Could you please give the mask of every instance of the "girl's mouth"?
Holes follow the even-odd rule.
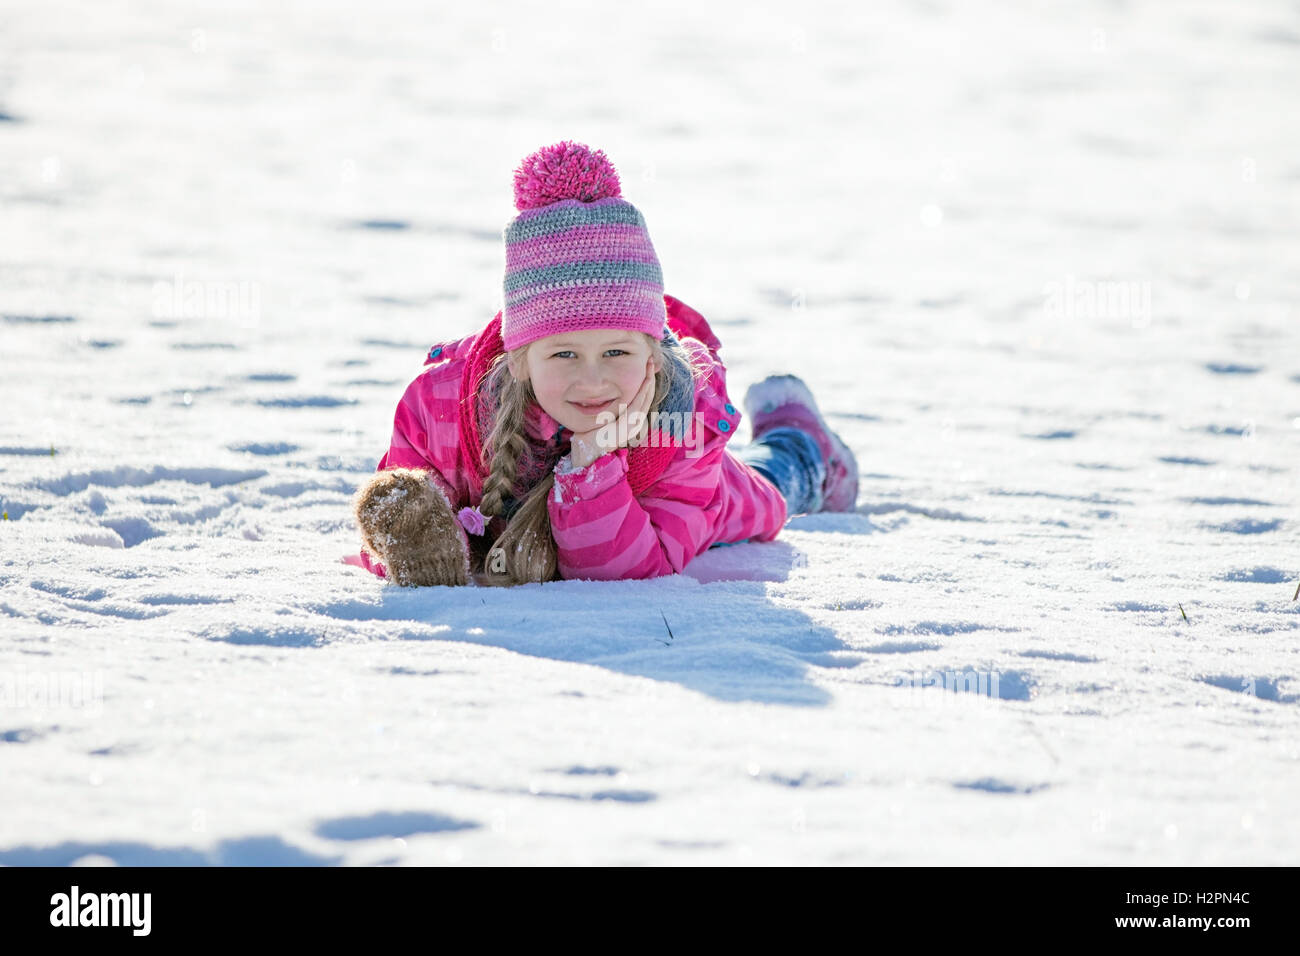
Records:
[[[575,402],[571,402],[574,406],[584,413],[590,415],[594,415],[610,407],[614,404],[614,399],[601,403],[591,405]]]

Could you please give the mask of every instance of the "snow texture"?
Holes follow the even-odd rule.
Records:
[[[1290,864],[1300,851],[1300,611],[1296,541],[1300,453],[1300,151],[1294,113],[1300,21],[1288,2],[1005,4],[675,3],[592,16],[565,1],[540,21],[523,5],[78,3],[7,4],[0,39],[0,847],[0,864],[792,863]],[[722,340],[732,399],[773,371],[801,375],[862,466],[857,512],[794,516],[778,540],[710,550],[679,576],[637,581],[403,590],[338,561],[359,546],[348,502],[388,446],[394,406],[431,344],[479,330],[497,309],[513,165],[536,147],[570,137],[606,151],[650,227],[670,291],[707,316]]]

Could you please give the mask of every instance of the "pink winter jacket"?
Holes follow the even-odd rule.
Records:
[[[547,502],[560,573],[564,579],[614,580],[647,578],[681,572],[693,558],[716,544],[774,540],[787,518],[786,502],[775,486],[725,447],[743,416],[725,391],[725,368],[716,354],[720,344],[701,315],[670,295],[665,295],[669,327],[683,345],[705,359],[708,373],[695,381],[695,439],[676,448],[666,466],[638,496],[628,482],[628,448],[621,448],[600,457],[587,467],[565,472],[567,456],[555,467],[555,490]],[[410,383],[397,406],[390,446],[376,470],[405,467],[429,470],[456,509],[480,503],[482,476],[469,473],[461,435],[462,374],[468,350],[480,332],[459,340],[433,346],[426,360],[427,369]],[[566,442],[572,434],[535,404],[526,425],[534,440]],[[385,577],[383,565],[364,552],[342,559]]]

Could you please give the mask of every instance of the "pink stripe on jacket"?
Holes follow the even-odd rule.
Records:
[[[786,502],[774,485],[725,447],[743,416],[726,394],[724,366],[716,354],[720,344],[700,315],[668,296],[670,323],[682,344],[703,358],[708,372],[696,380],[694,433],[687,445],[679,447],[660,475],[638,497],[627,481],[628,449],[622,448],[599,458],[586,468],[563,472],[568,457],[555,468],[555,488],[547,503],[561,576],[567,579],[610,580],[649,578],[683,571],[691,560],[715,544],[774,540],[787,518]],[[478,334],[432,348],[427,363],[435,363],[410,383],[397,406],[391,443],[376,469],[404,467],[427,469],[456,509],[480,503],[472,489],[480,484],[464,474],[460,445],[460,389],[465,353]],[[536,440],[552,439],[560,425],[537,406],[528,421],[529,434]],[[363,552],[343,559],[385,577],[384,566]]]

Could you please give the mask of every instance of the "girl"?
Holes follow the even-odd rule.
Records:
[[[775,539],[789,513],[853,509],[858,486],[855,456],[825,424],[807,387],[795,376],[773,376],[750,388],[744,400],[754,442],[734,452],[724,447],[743,417],[727,396],[719,342],[701,315],[664,291],[661,272],[642,214],[622,197],[616,171],[601,151],[565,140],[526,157],[513,175],[517,216],[505,229],[504,307],[481,332],[431,347],[424,372],[409,385],[397,407],[391,446],[352,503],[364,550],[343,560],[405,585],[513,584],[561,579],[637,579],[681,572],[693,558],[714,545]]]

